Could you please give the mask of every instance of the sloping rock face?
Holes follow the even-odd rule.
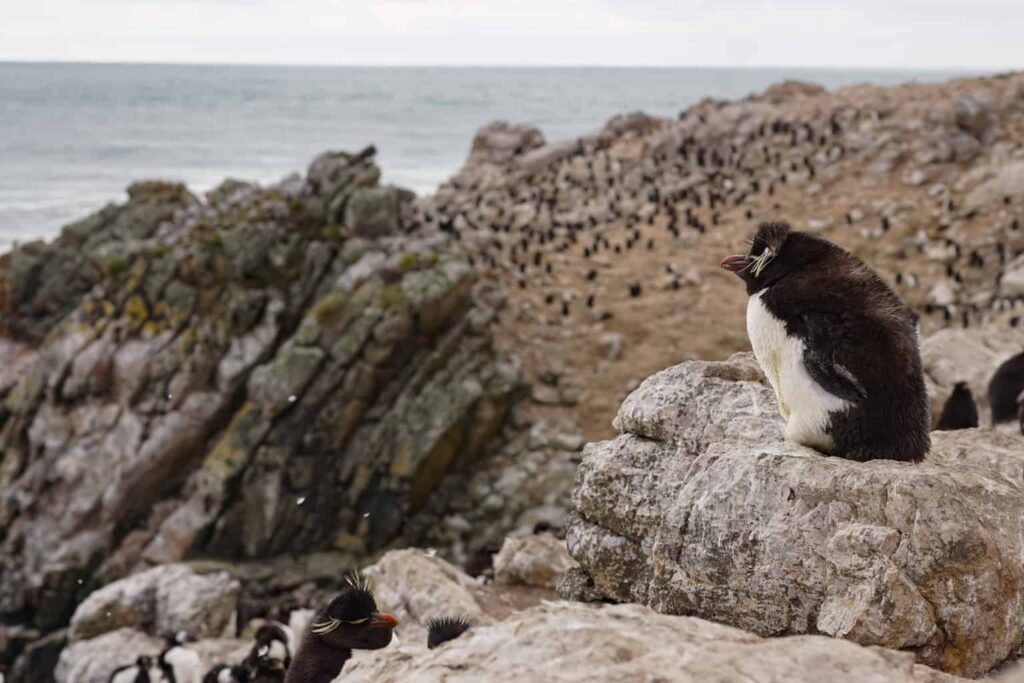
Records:
[[[827,457],[780,440],[774,402],[745,355],[724,363],[689,362],[648,378],[627,400],[617,418],[618,439],[587,446],[573,495],[577,515],[568,532],[568,547],[590,581],[574,576],[567,590],[649,605],[660,612],[700,616],[764,635],[823,633],[870,645],[914,651],[921,662],[958,675],[979,676],[1019,651],[1024,623],[1024,568],[1021,564],[1024,494],[1016,483],[991,469],[1006,447],[998,443],[991,457],[976,433],[967,433],[973,456],[957,458],[953,434],[943,438],[941,454],[920,465],[880,460],[862,463]]]
[[[357,681],[389,682],[480,681],[508,682],[532,680],[566,682],[614,681],[756,681],[880,683],[924,681],[942,683],[962,680],[915,664],[913,656],[819,636],[799,636],[780,639],[768,639],[695,618],[662,615],[639,605],[594,606],[575,603],[557,602],[535,607],[492,625],[477,625],[459,638],[431,651],[416,645],[393,646],[347,663],[337,683]]]
[[[32,348],[26,371],[0,391],[0,618],[48,631],[67,623],[75,605],[98,585],[150,566],[200,556],[239,559],[333,549],[363,558],[404,533],[407,518],[425,506],[441,478],[474,462],[502,427],[521,386],[517,368],[493,351],[490,330],[495,303],[478,290],[470,265],[450,252],[445,236],[409,237],[403,232],[403,193],[380,189],[371,149],[357,155],[331,152],[315,159],[305,179],[293,178],[269,189],[230,180],[201,200],[174,186],[152,183],[133,186],[128,202],[68,228],[53,245],[31,245],[0,259],[0,280],[12,295],[0,301],[8,332]]]

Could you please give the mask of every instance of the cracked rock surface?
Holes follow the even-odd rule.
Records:
[[[567,537],[570,552],[583,569],[562,587],[571,596],[644,603],[663,613],[695,615],[766,636],[821,633],[861,643],[914,652],[920,662],[951,673],[977,677],[1019,652],[1024,624],[1024,568],[1021,564],[1024,494],[1008,460],[1024,452],[1024,438],[974,430],[943,434],[929,460],[918,465],[882,460],[860,463],[828,457],[779,439],[777,410],[770,392],[748,356],[741,353],[724,363],[688,362],[648,378],[625,402],[616,420],[620,437],[586,446],[573,495],[576,512]]]

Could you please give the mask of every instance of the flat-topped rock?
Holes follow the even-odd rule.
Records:
[[[558,682],[624,681],[669,681],[678,682],[732,681],[806,683],[825,681],[838,683],[909,682],[951,683],[959,679],[915,664],[913,655],[872,648],[820,636],[801,636],[770,640],[696,618],[667,616],[638,605],[599,606],[559,602],[535,607],[496,624],[476,626],[457,639],[430,651],[421,645],[403,643],[348,662],[336,682],[410,683],[487,681],[496,683],[531,680]]]
[[[661,612],[704,617],[763,635],[824,633],[865,644],[914,651],[922,662],[950,672],[972,676],[983,674],[1019,650],[1024,622],[1024,572],[1020,531],[1024,497],[998,434],[989,449],[981,432],[941,436],[936,454],[920,465],[881,460],[861,463],[830,457],[781,440],[769,431],[776,411],[770,396],[758,405],[759,381],[742,355],[722,364],[686,363],[649,378],[625,403],[615,423],[623,433],[616,439],[587,446],[574,490],[575,520],[568,531],[568,547],[600,595],[620,602],[643,602]]]

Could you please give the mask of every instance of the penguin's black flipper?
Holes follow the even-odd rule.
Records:
[[[800,313],[798,329],[794,331],[805,340],[805,348],[803,358],[804,365],[813,380],[830,393],[842,399],[852,402],[857,402],[866,398],[867,394],[863,386],[849,369],[836,359],[836,351],[841,340],[842,320],[840,315],[834,313],[814,312]]]

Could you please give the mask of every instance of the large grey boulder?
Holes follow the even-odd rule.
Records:
[[[457,639],[429,652],[422,645],[405,643],[349,660],[336,682],[410,683],[487,681],[497,683],[534,680],[556,682],[626,681],[723,682],[732,681],[804,683],[906,683],[917,682],[944,683],[961,680],[915,664],[912,654],[867,647],[820,636],[801,636],[768,640],[749,633],[695,618],[662,615],[639,605],[598,606],[556,601],[526,610],[496,624],[476,626]]]
[[[105,632],[126,627],[137,628],[159,637],[170,638],[183,630],[196,639],[234,635],[237,603],[240,587],[239,582],[225,572],[198,574],[185,565],[172,564],[155,567],[149,570],[114,582],[94,592],[79,605],[71,620],[69,641],[87,640]]]
[[[864,644],[914,651],[921,662],[958,674],[980,675],[1019,651],[1024,623],[1024,575],[1020,521],[1024,512],[1024,491],[985,463],[999,457],[972,456],[978,466],[964,466],[948,441],[942,443],[946,455],[918,465],[881,460],[862,463],[828,457],[777,438],[775,405],[743,355],[723,364],[688,362],[649,378],[625,403],[615,422],[623,433],[614,440],[587,446],[573,495],[577,516],[568,533],[568,547],[600,595],[617,601],[646,603],[660,612],[700,616],[764,635],[824,633]]]
[[[112,672],[119,667],[133,663],[141,655],[156,656],[167,647],[167,641],[147,634],[137,629],[124,627],[105,633],[94,638],[73,642],[60,653],[55,673],[56,683],[107,683]],[[199,656],[202,672],[206,672],[216,664],[241,662],[251,650],[253,641],[236,638],[208,638],[188,645]]]
[[[132,663],[141,655],[157,656],[166,645],[166,641],[147,634],[139,630],[125,627],[110,631],[91,639],[79,641],[71,644],[61,652],[55,672],[56,683],[107,683],[111,674],[115,669]]]

